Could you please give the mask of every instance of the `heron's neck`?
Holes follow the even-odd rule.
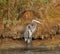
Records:
[[[35,27],[37,26],[37,23],[35,22],[32,23],[34,28]]]

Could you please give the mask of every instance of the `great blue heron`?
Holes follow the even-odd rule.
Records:
[[[25,30],[24,34],[24,38],[26,43],[31,43],[32,39],[32,36],[35,32],[37,27],[37,23],[41,23],[40,22],[34,19],[33,19],[31,23],[32,24],[28,24]]]

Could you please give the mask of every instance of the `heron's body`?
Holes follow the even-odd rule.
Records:
[[[32,41],[32,36],[36,30],[36,25],[33,25],[33,27],[30,23],[29,26],[28,24],[25,30],[24,37],[26,42],[30,43],[31,39]]]
[[[32,21],[32,23],[28,25],[27,26],[25,30],[24,35],[25,42],[30,43],[32,40],[32,36],[35,32],[37,27],[37,23],[34,21]]]

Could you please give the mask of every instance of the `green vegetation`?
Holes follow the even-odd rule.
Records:
[[[0,18],[6,18],[9,21],[9,19],[12,20],[12,21],[15,20],[16,17],[16,21],[18,19],[18,16],[22,16],[20,15],[23,11],[25,11],[25,10],[34,10],[36,12],[40,13],[41,16],[41,14],[43,15],[42,18],[46,18],[46,17],[49,18],[50,17],[50,18],[60,17],[59,14],[60,14],[59,12],[60,10],[58,12],[57,9],[54,10],[55,7],[54,6],[53,4],[54,3],[53,0],[0,0]],[[6,23],[5,21],[4,23]],[[41,13],[40,13],[41,12]],[[20,18],[20,17],[19,18]]]

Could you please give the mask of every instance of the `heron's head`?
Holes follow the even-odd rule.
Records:
[[[34,20],[33,18],[32,23],[37,23],[41,24],[41,22],[35,19]]]

